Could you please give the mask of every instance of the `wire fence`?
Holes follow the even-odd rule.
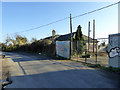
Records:
[[[73,46],[71,58],[72,60],[79,61],[86,63],[93,64],[100,64],[100,65],[105,67],[108,66],[108,58],[109,60],[107,50],[108,44],[106,43],[108,42],[103,41],[106,39],[102,39],[98,41],[98,39],[93,40],[95,41],[92,40],[88,45],[88,41],[73,41]],[[100,45],[99,43],[102,41],[102,42]],[[107,41],[107,38],[106,40]]]

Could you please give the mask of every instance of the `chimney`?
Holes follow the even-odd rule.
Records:
[[[54,39],[56,31],[54,29],[52,32],[52,41],[53,43]]]
[[[52,36],[54,37],[56,32],[54,29],[52,32]]]

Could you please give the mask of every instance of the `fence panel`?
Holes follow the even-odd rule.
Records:
[[[57,55],[62,57],[67,58],[69,59],[70,57],[70,41],[56,41],[56,53]]]

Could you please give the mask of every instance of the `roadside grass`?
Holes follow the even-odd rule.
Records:
[[[107,67],[103,66],[100,64],[96,64],[86,63],[81,61],[77,61],[75,62],[79,62],[86,66],[93,68],[100,69],[105,71],[112,72],[119,74],[120,74],[120,67],[116,68],[118,67],[113,67],[109,66]],[[74,61],[76,60],[71,60]]]
[[[70,59],[59,56],[54,57],[57,59],[64,60],[70,60]]]
[[[102,67],[102,69],[108,71],[118,73],[120,73],[120,68],[114,67],[108,66],[110,67]]]
[[[114,67],[110,66],[106,67],[99,65],[101,64],[96,64],[92,65],[94,64],[90,65],[92,64],[88,64],[86,65],[92,67],[96,68],[110,72],[114,72],[115,73],[120,74],[120,68],[118,67]]]

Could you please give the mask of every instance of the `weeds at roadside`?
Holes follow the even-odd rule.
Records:
[[[112,72],[119,73],[120,73],[120,68],[113,67],[109,66],[110,67],[102,67],[103,70]]]

